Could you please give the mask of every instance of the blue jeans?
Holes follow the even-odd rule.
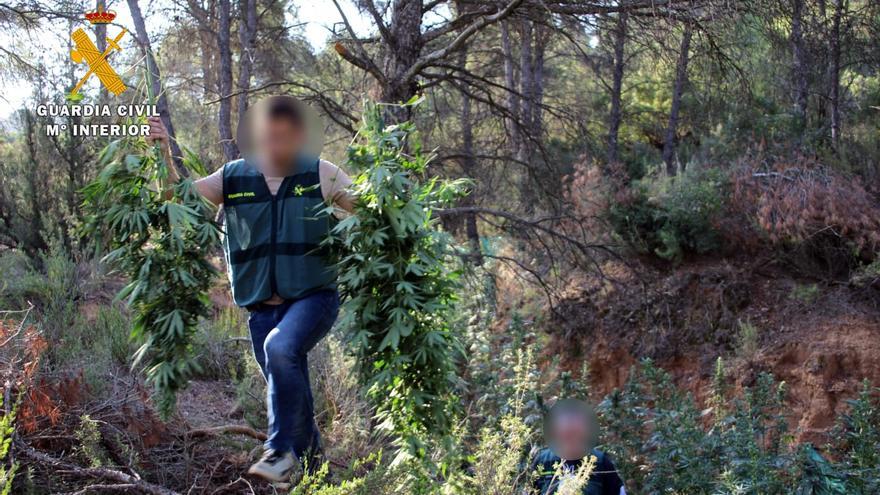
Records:
[[[268,436],[265,447],[282,452],[291,452],[302,461],[304,455],[320,448],[320,437],[314,418],[314,405],[309,379],[307,354],[330,330],[337,316],[339,305],[339,297],[336,290],[323,290],[300,299],[275,306],[264,306],[251,312],[248,323],[255,356],[267,382]]]

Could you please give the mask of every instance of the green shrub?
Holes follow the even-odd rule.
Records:
[[[82,415],[80,418],[80,423],[74,432],[74,436],[78,442],[77,451],[90,467],[97,468],[111,464],[107,451],[102,444],[102,435],[98,426],[99,422],[93,419],[88,415]]]
[[[819,296],[821,291],[817,284],[797,284],[792,290],[790,295],[792,299],[808,305],[813,303]]]
[[[110,361],[119,366],[127,366],[130,357],[137,348],[131,337],[131,330],[132,324],[131,319],[124,307],[119,304],[101,305],[98,311],[95,321],[91,326],[91,333],[93,341],[88,347],[93,350],[107,355]]]
[[[758,328],[749,321],[740,321],[738,323],[738,331],[736,337],[736,352],[741,357],[749,359],[753,358],[759,349],[759,341],[760,337]]]
[[[316,413],[325,443],[327,456],[348,459],[366,456],[384,445],[384,436],[371,435],[372,413],[371,404],[361,392],[361,386],[355,371],[354,357],[348,352],[342,336],[334,331],[319,343],[309,354],[310,375],[312,379]]]
[[[13,483],[18,466],[15,462],[9,464],[9,455],[15,430],[14,424],[15,418],[15,414],[10,404],[4,404],[2,396],[0,396],[0,406],[4,406],[8,408],[0,416],[0,495],[7,495],[11,493]]]
[[[719,169],[710,169],[702,171],[688,172],[675,178],[645,179],[633,183],[627,191],[619,192],[611,202],[606,215],[613,230],[632,248],[638,252],[653,254],[667,260],[679,261],[687,253],[703,254],[717,250],[721,247],[721,235],[717,226],[726,204],[726,177]]]
[[[864,265],[851,276],[850,283],[857,287],[880,287],[880,255],[874,254],[875,260],[871,264]]]
[[[267,422],[265,402],[266,392],[266,382],[255,359],[251,358],[244,360],[244,365],[242,369],[233,371],[232,378],[235,388],[236,399],[235,408],[240,411],[245,421],[253,427],[261,430],[267,428]]]
[[[244,369],[244,359],[253,359],[241,350],[250,348],[249,339],[246,335],[247,324],[245,311],[236,307],[224,307],[214,319],[206,319],[201,322],[193,338],[193,348],[192,353],[196,358],[198,365],[197,377],[208,379],[227,379]]]
[[[43,325],[43,329],[51,340],[60,336],[74,323],[77,317],[77,302],[81,295],[81,281],[78,277],[78,268],[76,262],[56,243],[37,260],[32,260],[17,251],[5,252],[0,255],[0,273],[5,274],[0,282],[0,301],[9,306],[23,308],[33,303]]]
[[[42,277],[33,267],[30,259],[22,251],[12,250],[0,251],[0,272],[3,276],[0,280],[0,302],[3,307],[26,307],[27,301],[35,301],[36,286]]]
[[[304,475],[300,482],[291,490],[290,495],[431,495],[440,493],[440,487],[433,483],[423,470],[423,466],[413,461],[409,461],[397,464],[391,464],[384,460],[383,453],[379,451],[353,463],[351,467],[341,474],[342,482],[333,484],[326,464],[313,473]]]
[[[137,347],[130,336],[132,326],[131,319],[121,304],[109,304],[99,307],[92,321],[82,312],[75,315],[71,324],[54,338],[54,345],[48,347],[46,357],[46,365],[56,370],[69,373],[81,372],[90,392],[99,397],[111,382],[108,378],[119,367],[128,367],[129,358]],[[45,320],[39,324],[44,328],[52,324]]]

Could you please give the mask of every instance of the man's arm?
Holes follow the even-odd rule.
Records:
[[[181,179],[173,163],[170,145],[170,138],[164,125],[159,117],[148,117],[148,122],[150,126],[150,132],[146,138],[148,143],[159,142],[163,157],[166,163],[169,173],[169,183],[176,183]],[[207,177],[201,178],[194,181],[195,186],[198,192],[206,199],[215,205],[219,205],[223,202],[222,175],[222,167]]]
[[[320,185],[323,197],[326,202],[334,205],[349,213],[353,213],[354,195],[350,192],[349,187],[352,183],[352,180],[344,171],[334,164],[325,160],[321,160],[319,164],[319,173]]]

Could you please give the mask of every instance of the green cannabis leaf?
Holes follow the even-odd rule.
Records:
[[[348,296],[343,324],[348,330],[351,349],[358,359],[360,377],[377,410],[382,426],[397,438],[400,453],[418,456],[425,455],[424,439],[428,434],[441,435],[449,431],[455,402],[452,392],[456,377],[456,361],[462,350],[456,333],[449,324],[460,287],[458,274],[449,258],[448,237],[439,230],[431,211],[444,207],[465,194],[466,181],[421,180],[430,159],[412,136],[415,127],[409,122],[385,127],[379,107],[367,105],[362,126],[357,137],[348,150],[348,168],[357,174],[353,179],[352,192],[357,196],[354,215],[339,222],[333,229],[327,243],[338,257],[339,281]]]
[[[133,366],[145,361],[148,381],[154,386],[156,402],[161,415],[166,418],[175,408],[177,391],[184,387],[197,366],[191,355],[191,339],[200,318],[209,315],[210,305],[207,293],[215,281],[216,270],[208,261],[208,250],[219,242],[220,231],[212,219],[211,207],[197,192],[191,180],[183,180],[170,187],[170,193],[161,187],[168,174],[167,166],[161,158],[157,147],[149,147],[143,139],[125,138],[111,143],[102,151],[99,163],[103,168],[97,179],[83,189],[84,205],[89,214],[83,232],[92,236],[100,249],[110,250],[104,259],[130,281],[116,297],[127,300],[134,313],[132,336],[144,343],[136,353]],[[183,163],[190,170],[204,169],[194,154],[186,152]]]

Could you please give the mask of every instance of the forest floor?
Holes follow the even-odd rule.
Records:
[[[551,313],[537,326],[548,344],[538,352],[547,377],[569,369],[577,378],[585,361],[589,364],[591,394],[597,401],[626,382],[630,367],[643,358],[651,358],[700,401],[706,398],[717,358],[722,357],[737,387],[752,385],[760,372],[769,372],[787,385],[790,427],[797,440],[823,445],[835,418],[857,392],[864,378],[880,384],[880,312],[877,293],[843,284],[829,284],[793,276],[791,270],[759,259],[693,260],[678,266],[605,264],[602,278],[584,276],[573,281]],[[124,365],[105,372],[105,390],[100,394],[91,393],[82,374],[47,374],[31,385],[19,411],[18,440],[13,452],[27,474],[16,478],[17,488],[34,493],[58,492],[108,477],[95,469],[103,465],[130,466],[122,475],[145,477],[143,481],[183,493],[276,493],[275,488],[241,476],[261,452],[263,386],[252,368],[247,382],[241,376],[241,362],[251,358],[242,327],[232,340],[220,328],[212,344],[220,370],[192,382],[179,396],[178,411],[167,423],[159,420],[151,408],[148,389]],[[318,408],[331,465],[344,466],[369,452],[369,428],[351,418],[368,422],[356,401],[356,393],[340,385],[340,380],[317,361],[329,361],[327,348],[316,358],[316,396],[325,397]],[[506,331],[514,314],[534,311],[535,304],[512,279],[502,277],[497,289],[498,309],[492,328],[498,335]],[[96,326],[116,287],[106,287],[77,306],[86,326]],[[243,326],[242,315],[233,307],[224,286],[212,293],[219,321],[224,311],[237,315],[229,325]],[[74,459],[81,468],[60,469],[28,454],[31,448],[54,458]],[[226,355],[235,356],[235,364],[224,361]],[[227,373],[223,367],[239,368]]]

